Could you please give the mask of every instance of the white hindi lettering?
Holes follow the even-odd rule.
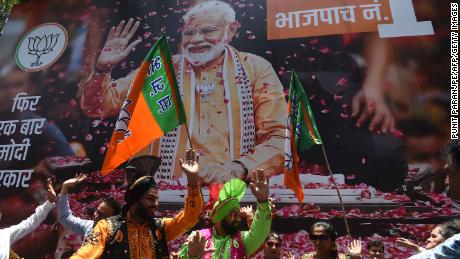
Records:
[[[31,135],[33,134],[38,135],[42,134],[42,129],[46,120],[46,118],[39,118],[37,119],[30,119],[22,120],[21,122],[20,133],[24,135]]]
[[[16,110],[23,111],[27,110],[31,111],[35,111],[36,109],[35,105],[37,105],[39,100],[42,96],[27,96],[27,93],[23,92],[21,92],[16,95],[13,99],[13,106],[11,110],[12,113]]]
[[[288,12],[287,17],[285,13],[280,13],[276,14],[275,18],[277,19],[275,22],[276,27],[280,28],[284,28],[287,22],[287,24],[289,28],[293,28],[294,27],[298,28],[301,26],[308,26],[312,24],[315,26],[318,26],[318,12],[322,9],[315,9],[311,10],[308,10],[292,12]],[[306,20],[301,23],[301,18],[305,19]]]
[[[0,146],[0,161],[10,161],[14,159],[17,160],[21,161],[25,160],[28,152],[29,147],[31,146],[29,137],[27,138],[22,141],[22,145],[21,143],[17,143],[12,139],[10,140],[11,144],[1,145]]]
[[[335,7],[329,8],[319,9],[320,13],[320,21],[322,22],[326,22],[329,24],[339,24],[340,22],[340,16],[342,17],[343,21],[354,22],[356,22],[354,10],[356,7],[356,5],[352,6],[345,6]]]
[[[366,20],[372,20],[377,19],[378,21],[382,21],[381,14],[380,10],[381,4],[377,2],[379,1],[375,1],[374,0],[375,4],[363,4],[358,6],[362,9],[363,18]]]
[[[338,20],[338,16],[337,9],[333,8],[326,8],[324,9],[320,9],[320,21],[322,22],[326,22],[329,24],[334,24],[333,18],[335,18],[334,20],[336,21]],[[334,13],[334,17],[333,17],[332,13],[333,11]]]
[[[313,24],[314,26],[318,26],[318,11],[321,9],[315,9],[313,10],[309,10],[301,12],[302,14],[303,12],[302,17],[305,18],[305,22],[302,23],[302,26],[308,26],[312,24],[312,20],[313,20]]]
[[[26,188],[29,187],[29,181],[33,172],[33,170],[0,170],[0,187],[22,187]]]
[[[0,135],[4,135],[9,136],[15,133],[16,129],[16,123],[20,121],[18,120],[10,120],[6,121],[0,121]]]
[[[299,27],[299,18],[297,12],[289,12],[286,16],[286,13],[277,13],[275,16],[275,26],[278,28],[285,28],[287,23],[289,28],[293,28],[293,15],[297,14],[296,18],[297,24],[296,22],[296,27]]]
[[[347,22],[356,22],[355,14],[354,9],[358,7],[355,5],[351,5],[353,6],[348,6],[340,7],[339,10],[343,20]]]
[[[275,16],[275,26],[278,28],[284,28],[288,25],[288,28],[298,28],[301,26],[309,26],[311,25],[318,26],[320,22],[323,23],[334,24],[338,24],[342,21],[349,22],[356,22],[355,11],[356,5],[351,5],[347,6],[343,6],[327,8],[307,10],[284,13],[277,13]]]

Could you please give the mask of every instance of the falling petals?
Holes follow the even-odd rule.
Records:
[[[347,86],[348,82],[346,78],[342,78],[338,80],[336,84],[339,86],[343,87]]]
[[[337,101],[343,98],[342,96],[335,94],[334,94],[333,98],[336,102]]]
[[[319,50],[319,51],[324,54],[326,54],[330,52],[330,49],[328,47],[324,47]]]

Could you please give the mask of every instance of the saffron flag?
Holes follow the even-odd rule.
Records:
[[[286,186],[294,191],[297,196],[300,204],[303,200],[303,189],[300,182],[299,175],[298,160],[299,162],[298,154],[316,144],[321,144],[323,143],[318,131],[310,105],[309,99],[306,95],[300,82],[294,70],[293,69],[291,78],[288,105],[288,114],[289,114],[286,131],[285,154],[285,159],[284,182]]]
[[[111,138],[105,157],[101,171],[104,176],[116,168],[146,146],[155,140],[162,137],[169,131],[186,122],[185,114],[168,48],[164,34],[154,45],[142,63],[131,85],[122,107]]]

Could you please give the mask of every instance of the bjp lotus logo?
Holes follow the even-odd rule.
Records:
[[[40,57],[53,51],[53,49],[56,45],[58,41],[60,34],[51,34],[49,35],[44,35],[41,37],[37,36],[33,37],[29,37],[28,46],[28,50],[29,50],[28,54],[36,56],[36,61],[31,63],[31,67],[38,66],[42,65],[44,63],[40,61]]]
[[[58,60],[64,51],[67,45],[67,33],[64,27],[56,23],[47,23],[36,27],[30,31],[23,37],[16,50],[16,61],[19,67],[20,67],[24,70],[32,72],[41,70],[51,65]]]

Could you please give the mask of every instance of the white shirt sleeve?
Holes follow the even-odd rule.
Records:
[[[20,222],[19,224],[11,226],[5,229],[9,234],[10,236],[10,243],[11,245],[15,242],[31,232],[37,228],[46,218],[49,212],[55,207],[54,203],[47,201],[45,203],[39,206],[35,209],[35,213],[30,216],[26,219]]]
[[[85,237],[90,233],[93,228],[94,224],[94,220],[87,220],[76,217],[71,212],[70,208],[67,194],[60,194],[56,203],[58,218],[59,223],[63,225],[66,228],[76,233]]]

